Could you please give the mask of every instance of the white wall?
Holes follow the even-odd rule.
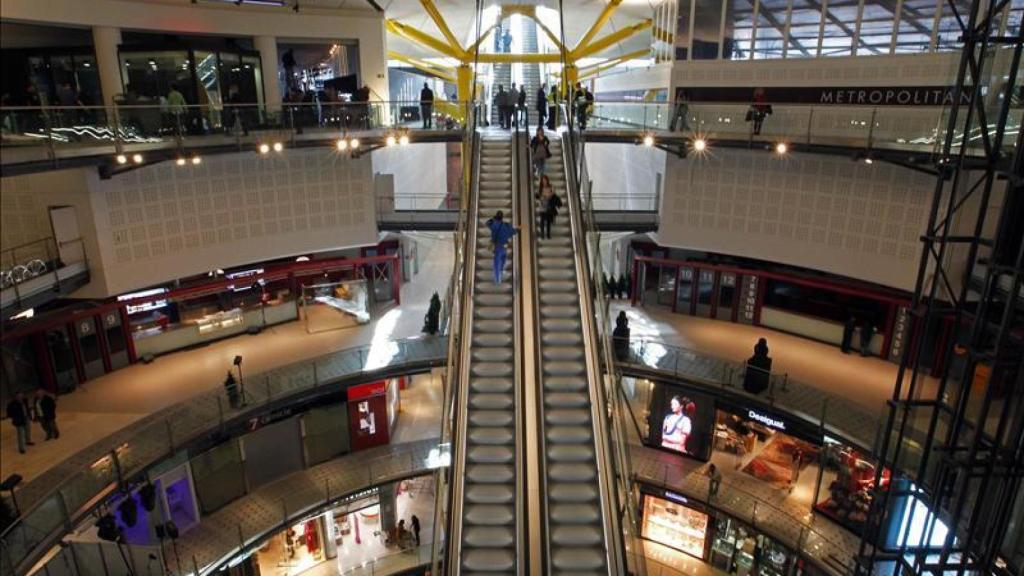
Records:
[[[205,157],[201,166],[178,167],[169,162],[142,168],[107,180],[97,181],[91,198],[102,259],[99,270],[94,266],[93,274],[101,276],[108,294],[115,294],[185,276],[285,256],[376,243],[377,233],[373,207],[369,158],[341,159],[331,150],[309,149],[262,157],[251,152]]]
[[[592,190],[596,197],[598,208],[605,208],[608,201],[616,201],[620,198],[627,198],[624,208],[635,209],[644,207],[650,203],[649,197],[660,193],[658,182],[658,174],[663,174],[666,167],[666,153],[662,150],[630,144],[591,143],[586,146],[587,165],[589,177],[593,184]],[[630,195],[642,197],[629,202]]]
[[[782,159],[763,151],[717,149],[703,158],[679,159],[673,156],[667,158],[665,192],[657,241],[662,245],[736,255],[816,269],[903,289],[913,289],[920,250],[919,235],[923,232],[935,183],[932,176],[877,162],[870,166],[841,157],[797,153]]]
[[[387,147],[376,150],[371,155],[373,174],[392,174],[394,178],[394,192],[397,198],[412,195],[433,197],[432,199],[418,198],[414,206],[400,200],[396,208],[437,208],[434,198],[445,196],[447,189],[446,143],[414,143],[406,146]]]

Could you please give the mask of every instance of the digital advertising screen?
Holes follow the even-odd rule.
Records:
[[[709,460],[714,422],[715,407],[712,399],[708,396],[690,391],[681,387],[657,383],[652,393],[649,414],[650,421],[648,443],[649,445],[704,461]]]

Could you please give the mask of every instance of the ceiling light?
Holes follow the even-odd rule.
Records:
[[[356,149],[360,146],[360,142],[357,138],[353,138],[350,142],[350,148],[352,149]]]
[[[775,145],[775,152],[780,155],[784,155],[788,152],[788,148],[787,144],[783,142],[780,142]]]
[[[118,154],[116,157],[116,162],[119,164],[126,164],[128,160],[126,156],[123,154]]]
[[[864,162],[867,164],[873,164],[873,159],[870,157],[865,157]]]
[[[340,139],[336,141],[336,146],[337,150],[342,151],[346,150],[348,147],[348,142],[344,139]]]
[[[280,142],[275,142],[273,145],[273,150],[276,152],[281,152],[283,149],[283,144]]]
[[[648,134],[644,136],[642,141],[644,146],[649,147],[653,146],[654,144],[654,138],[652,135]]]
[[[702,152],[706,150],[707,144],[706,140],[702,138],[697,138],[699,139],[694,140],[692,144],[693,149],[698,152]]]
[[[137,164],[141,164],[143,161],[143,156],[137,153],[132,156],[133,163]]]
[[[270,151],[270,147],[267,143],[263,143],[259,145],[258,150],[260,154],[266,154]]]
[[[177,166],[182,166],[186,165],[186,159],[183,157],[178,157],[176,161]]]
[[[390,146],[394,146],[396,144],[396,140],[395,136],[391,135],[388,135],[386,139],[386,145],[390,147]]]
[[[403,146],[408,145],[409,143],[409,139],[408,135],[402,134],[399,139],[399,144]]]
[[[199,165],[202,161],[200,156],[195,156],[193,157],[192,157],[191,161],[193,165]]]

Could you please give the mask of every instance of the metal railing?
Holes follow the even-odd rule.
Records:
[[[383,342],[347,349],[245,378],[242,384],[244,404],[232,407],[223,389],[218,387],[165,410],[154,414],[103,439],[47,471],[18,490],[21,517],[0,536],[4,569],[24,568],[113,490],[161,459],[173,454],[181,445],[205,433],[223,428],[226,422],[263,408],[286,397],[328,385],[344,378],[377,377],[385,373],[396,373],[408,368],[442,363],[447,352],[447,339],[443,337],[417,337],[403,340]]]
[[[635,130],[655,132],[667,131],[690,137],[707,138],[712,144],[715,139],[734,139],[799,144],[850,147],[868,150],[879,149],[937,153],[947,126],[947,108],[940,106],[856,106],[765,103],[772,111],[764,115],[759,130],[754,130],[757,113],[749,102],[703,103],[688,103],[681,110],[675,103],[647,102],[595,101],[591,110],[587,128],[593,130]],[[1017,134],[1024,116],[1024,108],[1017,106],[1012,109],[1007,122],[1007,134]],[[971,136],[980,154],[982,134]],[[1011,147],[1015,139],[1007,137],[1006,146]]]
[[[300,140],[354,135],[375,130],[392,130],[403,133],[424,131],[462,131],[462,119],[448,113],[466,110],[466,102],[450,102],[450,107],[433,106],[431,127],[423,126],[419,101],[374,101],[370,102],[344,102],[260,104],[214,104],[186,105],[120,104],[112,106],[42,107],[0,107],[0,147],[5,148],[3,164],[86,156],[139,153],[156,149],[253,144],[260,142],[293,143]]]
[[[785,373],[767,371],[739,362],[734,362],[682,347],[648,339],[633,339],[629,345],[627,357],[616,359],[622,368],[633,374],[653,373],[680,380],[687,380],[732,393],[772,407],[778,407],[805,420],[809,425],[820,427],[824,433],[842,438],[870,453],[874,453],[884,401],[874,413],[859,406],[842,396],[830,393],[819,387],[791,378]],[[752,394],[743,389],[747,371],[759,372],[768,382],[768,389],[762,394]]]
[[[62,280],[66,280],[75,275],[89,273],[83,238],[77,238],[63,243],[59,246],[54,237],[48,237],[0,251],[0,288],[4,293],[0,300],[2,307],[14,305],[21,306],[24,299],[46,292],[60,291]]]

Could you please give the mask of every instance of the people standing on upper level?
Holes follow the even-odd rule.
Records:
[[[548,100],[547,128],[555,131],[557,124],[559,92],[557,84],[553,84],[550,90]]]
[[[513,43],[512,36],[507,28],[502,35],[502,48],[504,53],[511,53],[512,41]]]
[[[495,53],[501,53],[502,49],[503,29],[500,23],[495,26],[493,38],[493,49]]]
[[[427,83],[424,83],[420,95],[420,106],[422,121],[422,126],[424,129],[428,129],[432,127],[432,123],[434,102],[434,93],[429,87]]]
[[[6,414],[9,419],[16,430],[18,450],[23,455],[26,451],[26,446],[31,446],[35,444],[31,439],[31,416],[27,402],[23,393],[17,391],[11,401],[6,405]]]
[[[576,116],[578,125],[580,130],[584,130],[586,125],[586,92],[583,90],[581,82],[576,82],[572,96],[572,103]]]
[[[494,96],[494,100],[493,105],[497,111],[499,127],[503,129],[507,128],[505,121],[506,117],[505,113],[506,101],[507,95],[502,84],[499,84],[497,88],[497,92]]]
[[[763,123],[766,116],[772,114],[772,107],[768,103],[766,93],[763,88],[755,88],[753,95],[753,101],[747,113],[747,121],[753,121],[753,135],[760,135]]]
[[[527,115],[528,113],[526,105],[527,97],[525,86],[525,84],[521,84],[517,97],[517,122],[521,125],[525,127],[528,125],[528,120]]]

